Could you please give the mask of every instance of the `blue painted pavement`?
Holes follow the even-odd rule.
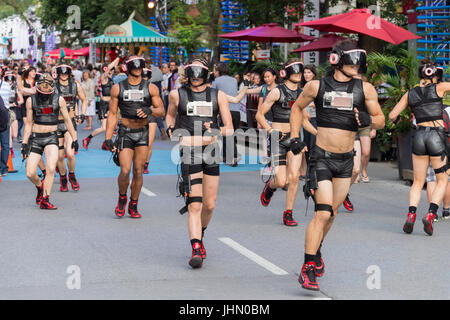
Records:
[[[92,149],[88,150],[80,149],[76,159],[76,174],[77,178],[94,178],[117,177],[120,169],[113,163],[111,153],[97,149]],[[153,150],[151,161],[149,167],[150,175],[177,175],[178,152],[176,148],[174,151],[168,150]],[[238,166],[234,168],[221,164],[220,168],[221,172],[237,172],[258,171],[264,166],[260,164],[248,164],[251,163],[257,163],[257,157],[251,156],[245,156]],[[27,180],[25,173],[25,162],[22,163],[19,150],[15,150],[16,157],[13,160],[14,169],[19,173],[11,173],[2,178],[4,182],[8,181]],[[170,160],[173,156],[174,161]]]

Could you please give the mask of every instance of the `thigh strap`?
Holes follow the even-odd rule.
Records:
[[[445,172],[446,172],[446,171],[449,167],[449,165],[447,164],[441,167],[442,168],[434,169],[435,174],[439,174]]]

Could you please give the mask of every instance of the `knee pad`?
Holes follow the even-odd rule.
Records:
[[[335,216],[334,215],[334,213],[333,209],[331,205],[321,204],[315,204],[315,211],[326,211],[330,212],[331,217]]]

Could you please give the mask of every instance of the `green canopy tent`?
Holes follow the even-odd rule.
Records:
[[[88,43],[94,43],[97,47],[102,48],[102,61],[104,61],[104,52],[106,47],[113,47],[117,45],[122,45],[128,47],[131,51],[136,47],[141,47],[141,48],[149,46],[166,46],[166,45],[179,42],[174,38],[165,36],[159,33],[155,30],[140,23],[133,19],[135,13],[133,13],[128,20],[120,25],[114,25],[106,28],[104,34],[84,41]]]

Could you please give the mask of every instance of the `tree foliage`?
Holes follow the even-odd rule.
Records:
[[[294,0],[279,0],[275,1],[271,0],[240,0],[239,2],[242,4],[247,13],[247,14],[242,17],[244,24],[254,26],[259,26],[265,23],[275,22],[282,26],[286,23],[289,24],[293,22],[299,22],[304,13],[309,13],[312,8],[312,3],[307,0],[302,1]]]
[[[61,31],[64,44],[69,45],[81,37],[82,31],[87,31],[94,34],[102,34],[105,28],[112,24],[121,24],[135,11],[135,19],[148,26],[150,17],[153,13],[147,6],[148,1],[142,0],[116,0],[112,1],[100,0],[93,1],[87,0],[39,0],[40,6],[38,12],[43,24],[55,26],[57,30]],[[80,21],[81,27],[79,30],[67,30],[67,24],[69,16],[67,10],[70,5],[77,5],[80,9],[81,17]]]
[[[17,14],[21,16],[28,24],[30,23],[26,17],[24,16],[24,12],[33,4],[33,0],[0,0],[0,19],[1,19],[5,18],[14,14]]]

